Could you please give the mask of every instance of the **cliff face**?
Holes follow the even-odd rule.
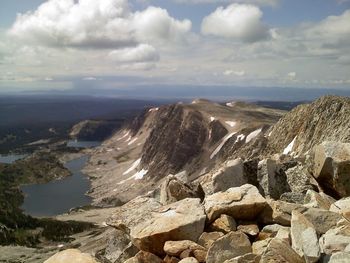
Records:
[[[102,141],[112,135],[117,129],[121,127],[123,120],[110,120],[112,121],[104,120],[86,120],[81,122],[80,122],[73,126],[70,132],[70,137],[75,139],[82,140]]]
[[[174,174],[180,172],[187,163],[191,162],[194,158],[200,154],[204,145],[209,132],[207,124],[203,116],[200,112],[186,110],[182,105],[173,105],[159,110],[155,118],[157,120],[152,131],[146,141],[143,147],[141,163],[141,167],[147,167],[148,172],[155,177],[171,173]]]
[[[269,109],[246,103],[229,103],[225,105],[215,103],[204,100],[197,100],[189,104],[180,103],[172,105],[149,109],[112,136],[93,152],[91,159],[86,171],[94,180],[91,194],[98,203],[112,196],[124,202],[135,196],[153,189],[155,184],[159,184],[163,178],[171,174],[184,173],[189,180],[195,179],[202,175],[211,171],[233,156],[234,152],[239,152],[255,142],[256,138],[264,138],[266,130],[279,119],[285,112],[279,110]]]
[[[313,147],[325,141],[349,142],[350,138],[350,99],[345,97],[329,96],[325,96],[310,104],[300,105],[280,119],[273,127],[270,134],[265,152],[266,154],[281,153],[289,153],[293,152],[297,155],[303,154],[313,149]]]

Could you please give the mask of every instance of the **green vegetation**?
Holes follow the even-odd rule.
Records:
[[[0,245],[4,245],[13,244],[27,246],[36,246],[41,242],[46,240],[55,241],[69,241],[69,236],[75,233],[79,233],[94,226],[92,224],[79,222],[63,222],[51,219],[37,219],[24,214],[20,207],[23,201],[23,196],[18,185],[29,183],[42,183],[69,175],[69,171],[60,163],[55,155],[51,153],[46,152],[44,153],[38,153],[28,158],[18,161],[13,164],[0,164]]]

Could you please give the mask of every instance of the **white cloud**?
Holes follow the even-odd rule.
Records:
[[[155,48],[154,47],[147,44],[141,44],[136,47],[122,49],[116,50],[111,51],[108,56],[112,60],[116,62],[127,63],[151,62],[154,62],[159,60],[159,55]]]
[[[236,71],[228,69],[227,71],[226,69],[223,73],[223,75],[228,76],[233,75],[241,77],[245,75],[247,73],[244,70]]]
[[[24,42],[56,47],[73,47],[104,48],[120,48],[134,46],[144,41],[172,41],[180,39],[191,30],[191,22],[187,20],[180,21],[173,18],[168,14],[166,10],[160,8],[150,7],[143,11],[132,12],[127,0],[82,0],[78,1],[74,0],[50,0],[40,5],[37,10],[18,15],[16,20],[9,33]]]
[[[174,1],[179,3],[194,4],[199,4],[218,3],[241,3],[250,4],[263,5],[276,6],[279,2],[279,0],[176,0]],[[341,1],[345,1],[347,0],[343,0]]]
[[[297,75],[296,72],[289,72],[287,75],[288,79],[291,80],[295,80]]]
[[[149,7],[145,10],[140,12],[136,12],[133,16],[133,26],[134,26],[137,38],[142,41],[151,42],[161,42],[167,41],[179,43],[186,41],[187,33],[191,30],[192,24],[190,20],[186,19],[181,21],[173,18],[168,14],[167,10],[161,8],[153,7]]]
[[[270,34],[268,27],[261,21],[262,15],[262,11],[257,7],[252,5],[234,4],[230,4],[227,8],[219,7],[211,14],[203,19],[202,23],[201,30],[204,35],[210,35],[217,36],[234,40],[239,40],[245,42],[255,42],[269,38]]]

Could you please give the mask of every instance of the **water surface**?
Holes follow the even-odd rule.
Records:
[[[0,163],[10,164],[20,159],[22,159],[26,157],[28,155],[24,154],[15,154],[1,155],[0,153]]]
[[[24,193],[25,196],[22,208],[27,214],[38,217],[47,216],[55,216],[67,212],[72,208],[87,205],[91,203],[91,198],[84,194],[90,189],[90,183],[88,179],[81,171],[88,159],[88,156],[84,156],[66,163],[65,167],[71,171],[72,175],[61,180],[52,181],[46,184],[37,184],[22,186],[21,189]]]
[[[67,147],[84,148],[90,148],[100,146],[102,142],[98,141],[81,141],[75,140],[71,140],[67,142]]]

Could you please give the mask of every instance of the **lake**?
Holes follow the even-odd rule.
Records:
[[[88,159],[88,156],[84,156],[66,163],[65,167],[71,171],[72,175],[61,180],[52,181],[46,184],[37,184],[22,186],[21,189],[25,195],[24,202],[21,208],[29,215],[40,217],[49,216],[53,216],[67,212],[72,208],[82,206],[89,205],[91,202],[91,198],[85,195],[90,188],[90,183],[87,176],[84,175],[81,171]]]
[[[0,163],[10,164],[20,159],[22,159],[26,157],[28,155],[22,154],[9,154],[7,155],[0,155]]]
[[[100,141],[83,141],[75,140],[71,140],[67,142],[67,147],[78,148],[90,148],[100,146],[102,142]]]

